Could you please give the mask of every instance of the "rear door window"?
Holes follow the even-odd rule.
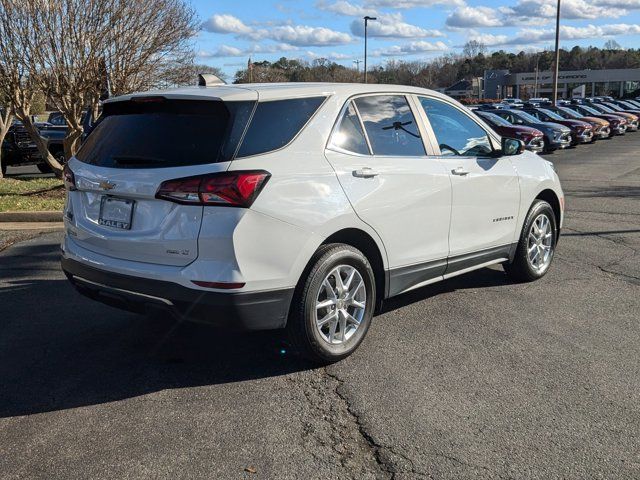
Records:
[[[237,156],[244,157],[260,154],[279,149],[287,145],[302,129],[324,101],[326,97],[311,97],[305,98],[280,100],[259,102]]]
[[[364,155],[370,154],[368,145],[358,115],[352,102],[350,102],[347,108],[344,112],[337,129],[332,136],[330,146],[347,151]]]
[[[255,102],[233,102],[190,100],[169,100],[162,97],[147,97],[128,101],[106,103],[102,116],[77,154],[77,158],[82,162],[103,167],[118,168],[158,168],[207,164],[231,160]]]
[[[365,127],[370,144],[374,155],[401,156],[425,156],[426,152],[413,114],[405,96],[401,95],[376,95],[357,98],[355,102]]]

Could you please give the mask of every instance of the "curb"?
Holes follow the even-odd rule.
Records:
[[[60,211],[35,211],[31,212],[27,211],[11,211],[9,212],[0,212],[0,223],[3,222],[63,222],[63,213]]]

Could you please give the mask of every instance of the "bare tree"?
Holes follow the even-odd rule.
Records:
[[[12,113],[19,119],[37,146],[40,155],[50,166],[55,174],[60,177],[62,173],[62,167],[49,152],[46,144],[33,123],[31,116],[31,109],[38,90],[37,71],[29,66],[25,57],[25,38],[36,33],[27,30],[32,20],[27,9],[23,9],[24,5],[13,0],[0,0],[0,66],[0,97],[4,99],[5,109],[0,127],[0,144],[12,121],[11,117]]]
[[[471,40],[464,44],[463,51],[463,56],[467,58],[472,58],[477,56],[481,54],[486,54],[487,48],[485,44],[479,41],[475,40]]]
[[[155,86],[173,63],[193,57],[193,46],[190,42],[198,27],[194,10],[183,0],[55,0],[0,0],[7,10],[19,13],[20,23],[12,22],[13,30],[21,33],[19,42],[22,52],[21,64],[29,67],[30,75],[64,117],[69,127],[64,143],[65,157],[69,158],[78,150],[83,132],[82,114],[89,107],[95,107],[108,79],[113,94],[122,94]]]
[[[105,36],[104,58],[113,94],[118,95],[160,86],[168,79],[177,83],[182,83],[185,77],[173,76],[185,71],[185,67],[193,64],[194,50],[191,40],[199,28],[196,14],[192,7],[183,0],[111,0],[115,5],[109,13],[107,32],[102,32]]]

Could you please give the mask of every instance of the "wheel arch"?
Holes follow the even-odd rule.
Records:
[[[547,188],[538,193],[535,199],[539,200],[543,200],[549,203],[553,210],[556,217],[556,222],[559,231],[562,220],[562,211],[560,201],[558,196],[554,190]]]
[[[383,254],[373,237],[363,230],[356,228],[344,228],[330,235],[323,241],[321,245],[336,243],[341,243],[349,245],[361,251],[368,260],[373,269],[376,283],[376,296],[378,303],[385,298],[387,285],[383,256]]]

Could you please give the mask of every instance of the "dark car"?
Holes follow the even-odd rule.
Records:
[[[10,128],[2,145],[2,172],[6,174],[7,166],[15,166],[36,165],[39,170],[44,173],[50,172],[51,168],[42,158],[35,143],[21,122],[16,121]],[[65,160],[63,142],[69,128],[60,112],[52,112],[47,122],[34,122],[39,134],[45,141],[48,150],[59,163],[63,164]]]
[[[585,116],[567,106],[561,105],[555,105],[549,104],[544,106],[544,108],[553,112],[565,119],[579,120],[591,124],[593,129],[593,136],[594,140],[608,138],[613,135],[611,131],[610,124],[607,120],[593,116]]]
[[[626,134],[628,122],[623,116],[607,113],[603,113],[602,111],[598,110],[587,104],[574,103],[569,108],[576,111],[581,114],[593,116],[607,120],[610,124],[611,133],[610,136],[619,135],[623,135]]]
[[[555,123],[544,122],[520,110],[514,109],[495,109],[490,111],[511,123],[518,126],[526,126],[538,129],[544,133],[544,151],[549,152],[569,147],[571,143],[571,130],[563,125]]]
[[[523,110],[531,115],[544,122],[549,122],[561,124],[571,129],[571,146],[576,146],[582,143],[591,143],[594,139],[593,128],[591,124],[580,120],[570,119],[566,119],[554,112],[541,107],[524,106]]]
[[[539,152],[543,151],[544,145],[544,135],[542,131],[528,126],[514,125],[501,117],[489,111],[475,110],[474,113],[479,117],[501,136],[519,139],[523,141],[527,149],[534,152]]]

